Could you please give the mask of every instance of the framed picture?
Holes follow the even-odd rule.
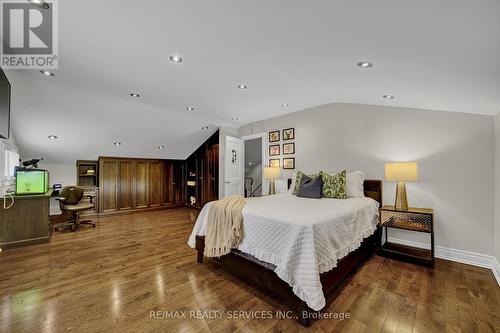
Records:
[[[269,132],[269,142],[275,142],[280,141],[280,131],[278,130],[274,131]]]
[[[283,158],[283,169],[295,169],[295,158]]]
[[[270,145],[269,148],[269,156],[275,156],[280,155],[280,145],[278,144],[276,145]]]
[[[283,140],[291,140],[295,139],[295,132],[294,128],[289,128],[287,129],[283,129]]]
[[[295,143],[284,143],[283,146],[283,153],[284,155],[288,155],[295,154]]]
[[[280,159],[270,159],[269,162],[269,167],[280,167]]]

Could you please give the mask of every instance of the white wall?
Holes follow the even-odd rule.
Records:
[[[495,246],[495,256],[498,262],[500,262],[500,113],[495,116],[495,194],[494,198],[495,216],[495,238],[494,242]],[[498,274],[500,274],[500,264],[497,263]]]
[[[58,164],[48,163],[42,160],[39,164],[40,169],[45,169],[49,171],[49,182],[51,188],[55,184],[60,184],[64,186],[76,185],[76,160],[74,164]],[[60,214],[59,203],[53,198],[51,198],[50,203],[50,214],[55,215]]]
[[[468,251],[489,255],[493,254],[494,211],[493,206],[494,187],[492,180],[494,172],[494,123],[492,117],[468,114],[437,111],[350,104],[330,104],[246,125],[237,131],[240,136],[277,129],[296,127],[296,170],[315,172],[321,169],[326,171],[347,170],[364,170],[370,179],[384,179],[384,163],[388,161],[418,161],[420,170],[420,182],[407,184],[409,205],[434,208],[436,245],[448,248]],[[384,204],[394,204],[395,183],[384,182]],[[401,232],[392,235],[397,238],[421,242],[427,240],[409,232]],[[292,174],[284,170],[285,177]]]

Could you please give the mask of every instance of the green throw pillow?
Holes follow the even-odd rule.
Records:
[[[347,198],[346,189],[346,169],[334,175],[326,174],[328,173],[321,172],[323,182],[322,195],[323,197],[328,198],[345,199]]]
[[[299,191],[300,186],[301,182],[301,178],[305,175],[303,172],[299,171],[297,171],[294,187],[292,194],[297,195],[297,194]],[[321,175],[321,172],[319,172],[319,173],[307,175],[308,176],[312,178],[315,178]]]

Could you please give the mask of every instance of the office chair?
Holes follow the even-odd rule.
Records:
[[[97,225],[90,220],[80,220],[80,212],[91,209],[94,209],[93,195],[85,195],[85,197],[89,198],[90,202],[81,201],[84,196],[84,191],[81,187],[73,186],[64,186],[60,191],[59,196],[55,199],[59,201],[61,211],[70,213],[73,221],[60,224],[55,227],[55,231],[60,231],[66,229],[71,228],[71,231],[75,231],[77,227],[81,224],[85,224],[90,225],[94,227]]]

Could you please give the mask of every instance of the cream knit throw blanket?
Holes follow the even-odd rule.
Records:
[[[227,254],[242,241],[242,210],[245,204],[245,199],[240,195],[233,195],[214,202],[210,208],[208,215],[204,254],[207,257],[219,257]]]

